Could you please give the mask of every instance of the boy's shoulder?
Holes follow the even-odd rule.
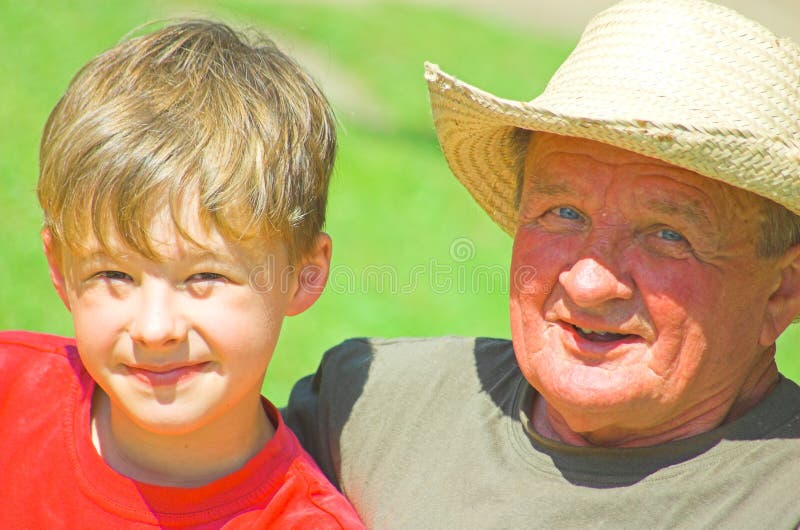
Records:
[[[1,331],[0,336],[0,382],[20,382],[23,378],[40,380],[48,376],[44,375],[51,372],[60,373],[65,370],[75,372],[79,367],[80,363],[74,339],[55,335],[26,331]]]
[[[265,449],[272,445],[291,458],[289,466],[281,475],[272,498],[259,517],[258,522],[291,527],[304,527],[340,529],[357,529],[364,528],[363,524],[348,500],[331,483],[312,458],[301,445],[294,433],[283,420],[279,411],[269,404],[274,421],[278,424],[276,434]],[[261,473],[262,481],[264,476],[270,473]]]
[[[64,352],[75,347],[75,340],[71,338],[43,333],[29,331],[15,330],[10,331],[0,331],[0,351],[17,350],[33,350],[43,352],[48,352],[59,353]]]

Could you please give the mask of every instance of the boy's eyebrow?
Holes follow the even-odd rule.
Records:
[[[129,251],[119,252],[114,251],[110,252],[99,249],[80,255],[81,259],[87,261],[99,261],[108,260],[117,262],[124,261],[139,255],[138,253]],[[200,262],[211,261],[225,261],[223,256],[208,249],[184,249],[180,261]]]
[[[82,260],[90,261],[111,260],[116,261],[127,259],[132,254],[126,253],[113,253],[105,251],[100,249],[101,250],[94,250],[90,252],[78,254]]]
[[[229,256],[234,256],[237,252],[225,247],[216,250],[213,248],[206,248],[190,247],[183,250],[183,255],[185,259],[194,261],[215,260],[226,260]]]
[[[218,259],[218,254],[211,251],[207,249],[184,249],[182,253],[184,259],[195,261],[203,261],[211,259]]]

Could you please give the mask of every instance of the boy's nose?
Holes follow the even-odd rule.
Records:
[[[623,279],[618,271],[614,271],[610,266],[604,264],[595,257],[586,256],[578,260],[568,269],[560,273],[559,282],[571,300],[579,307],[588,308],[596,307],[613,300],[628,300],[632,298],[633,292],[632,287]]]
[[[184,340],[188,331],[188,324],[179,309],[177,301],[166,286],[150,287],[148,288],[143,287],[137,310],[129,328],[131,338],[142,345],[151,348],[161,348],[178,344]]]

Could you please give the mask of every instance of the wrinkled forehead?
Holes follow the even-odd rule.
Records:
[[[524,162],[521,200],[534,196],[545,194],[572,187],[576,193],[591,193],[598,185],[611,179],[616,179],[619,183],[617,190],[643,199],[649,196],[673,196],[674,200],[690,203],[698,209],[707,209],[725,218],[747,218],[760,221],[766,200],[755,194],[661,160],[592,140],[537,132],[531,134]]]

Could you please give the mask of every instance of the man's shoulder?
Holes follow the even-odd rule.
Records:
[[[322,379],[342,381],[353,380],[365,380],[368,374],[371,381],[378,381],[384,377],[397,380],[398,378],[408,383],[414,380],[428,380],[446,373],[450,377],[459,372],[472,371],[479,367],[483,370],[493,370],[495,366],[516,365],[510,340],[477,337],[443,336],[441,337],[355,338],[349,339],[326,351],[314,379],[316,384],[320,384]]]
[[[758,438],[772,438],[793,439],[795,444],[795,452],[799,446],[796,442],[800,442],[800,387],[795,381],[782,377],[775,389],[755,408],[734,425],[736,431],[734,435],[746,439],[756,433]]]
[[[284,418],[332,481],[340,480],[338,468],[339,443],[348,439],[347,453],[363,451],[363,458],[374,457],[393,439],[402,437],[412,443],[420,442],[430,435],[429,425],[450,426],[454,418],[469,423],[468,417],[480,416],[483,408],[496,410],[498,402],[505,402],[518,386],[520,376],[510,340],[448,336],[428,338],[358,338],[348,340],[328,350],[316,374],[297,383],[293,389]],[[461,407],[470,400],[479,402],[480,407]]]
[[[333,364],[338,365],[352,363],[358,364],[377,360],[400,363],[413,362],[423,357],[432,363],[449,362],[456,362],[461,359],[471,359],[513,354],[510,340],[493,338],[454,336],[434,337],[367,338],[363,337],[349,339],[327,350],[323,357],[322,365]]]
[[[499,381],[519,371],[510,341],[499,339],[452,336],[428,338],[359,338],[347,340],[326,352],[318,370],[310,382],[311,392],[335,401],[353,403],[363,397],[372,401],[399,400],[401,393],[404,400],[410,400],[417,396],[427,394],[429,388],[438,388],[438,394],[454,396],[472,392],[482,387],[491,388]]]

